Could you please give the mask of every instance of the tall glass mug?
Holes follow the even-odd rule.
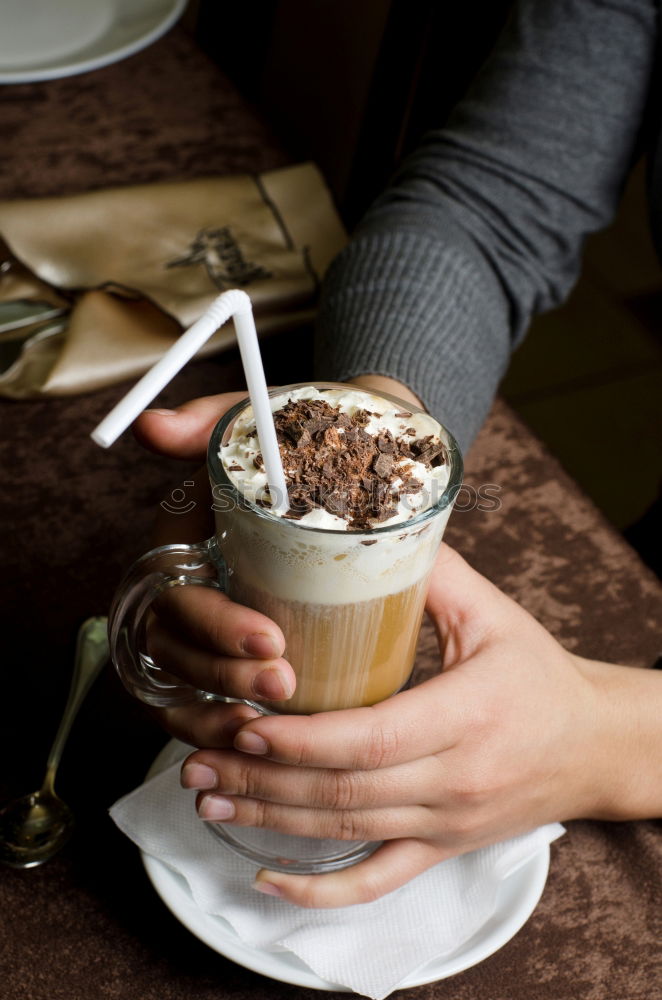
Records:
[[[176,586],[206,586],[220,589],[236,602],[263,612],[281,627],[286,640],[285,658],[292,664],[297,680],[295,695],[285,702],[247,703],[264,713],[304,714],[372,705],[404,689],[412,672],[429,575],[462,478],[462,459],[454,438],[441,425],[435,425],[446,450],[447,480],[429,500],[429,505],[406,520],[365,530],[330,530],[271,513],[268,508],[249,501],[236,488],[221,459],[221,448],[229,442],[235,423],[249,404],[247,400],[232,408],[218,423],[210,438],[207,458],[215,515],[216,533],[204,543],[167,545],[147,553],[133,565],[116,594],[109,616],[111,656],[123,683],[134,696],[153,706],[175,706],[197,701],[233,701],[218,694],[193,689],[162,670],[147,654],[145,628],[150,606],[159,595]],[[208,827],[237,853],[267,868],[309,873],[334,870],[352,864],[371,853],[376,844],[302,838],[256,829],[209,822]],[[352,392],[364,396],[367,410],[377,397],[404,414],[424,413],[394,397],[352,388]],[[270,396],[283,396],[304,386],[287,386],[271,391]],[[329,383],[315,383],[314,388],[344,390],[348,387]]]

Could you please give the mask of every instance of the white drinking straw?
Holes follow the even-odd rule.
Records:
[[[185,331],[165,354],[118,403],[92,432],[90,437],[105,449],[113,443],[196,353],[200,348],[229,318],[233,319],[249,395],[253,409],[258,437],[274,512],[283,515],[289,508],[287,489],[275,431],[251,304],[249,296],[240,289],[232,289],[218,296],[201,318]]]

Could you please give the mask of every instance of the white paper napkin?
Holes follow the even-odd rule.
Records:
[[[404,978],[428,962],[455,951],[484,925],[495,909],[499,883],[565,831],[559,824],[552,824],[505,842],[439,864],[389,895],[371,903],[336,909],[304,909],[250,889],[257,867],[233,854],[211,835],[194,810],[195,792],[179,787],[179,761],[116,802],[109,812],[117,825],[144,852],[159,859],[185,877],[196,905],[206,913],[223,916],[244,943],[261,950],[293,952],[321,978],[377,1000],[387,997]],[[192,750],[181,743],[181,759]]]

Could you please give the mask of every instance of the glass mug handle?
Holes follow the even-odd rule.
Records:
[[[199,690],[161,669],[148,655],[146,645],[146,627],[150,608],[156,599],[172,588],[183,586],[202,586],[226,592],[227,586],[227,568],[219,550],[216,538],[212,537],[202,543],[165,545],[147,552],[134,563],[117,590],[110,609],[108,627],[111,659],[124,685],[130,693],[143,702],[156,707],[169,707],[185,705],[197,701],[223,701],[234,702],[238,700]]]

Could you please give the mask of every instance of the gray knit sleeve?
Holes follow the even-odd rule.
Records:
[[[585,235],[605,225],[614,213],[634,153],[644,117],[656,43],[658,4],[650,0],[519,0],[504,34],[471,90],[442,130],[431,132],[403,164],[385,193],[376,201],[325,278],[318,322],[316,374],[341,381],[366,372],[389,375],[407,384],[467,447],[484,419],[514,347],[519,343],[533,314],[559,303],[577,278]]]

